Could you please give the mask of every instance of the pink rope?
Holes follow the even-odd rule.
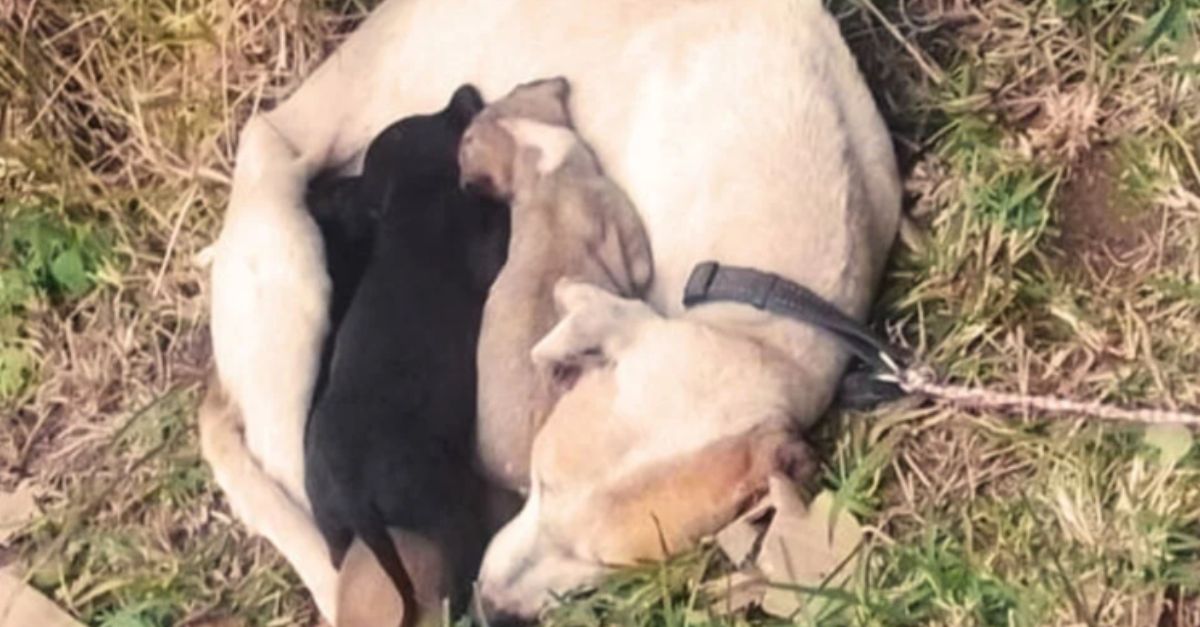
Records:
[[[1195,426],[1200,425],[1200,413],[1153,408],[1133,409],[1095,401],[1080,401],[1049,395],[1035,395],[994,391],[988,389],[939,382],[931,369],[924,367],[900,367],[885,356],[884,360],[891,366],[893,373],[882,377],[895,383],[906,393],[920,395],[956,406],[977,409],[987,409],[1010,413],[1015,412],[1058,413],[1093,417],[1108,421],[1150,424],[1177,424]]]

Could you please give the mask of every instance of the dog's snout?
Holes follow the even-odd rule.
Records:
[[[489,177],[484,177],[477,179],[464,177],[461,181],[462,189],[471,194],[483,197],[491,197],[494,193],[494,188]]]

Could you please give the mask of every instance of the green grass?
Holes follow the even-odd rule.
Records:
[[[107,266],[111,237],[101,222],[65,219],[62,212],[43,204],[23,207],[3,206],[5,221],[0,226],[0,401],[15,402],[37,379],[37,354],[21,339],[25,335],[24,320],[40,309],[73,302],[93,289],[106,273],[112,276],[118,269]]]
[[[309,623],[313,611],[281,559],[233,522],[197,453],[193,421],[195,391],[207,361],[204,278],[189,260],[218,230],[237,128],[252,110],[285,94],[348,29],[358,2],[242,3],[88,0],[39,2],[29,16],[0,25],[0,490],[32,482],[43,513],[16,541],[17,555],[33,563],[33,583],[89,625],[164,625],[232,615],[252,625]],[[914,235],[897,249],[876,314],[879,327],[956,381],[1140,405],[1200,405],[1200,0],[984,0],[977,2],[831,0],[898,142]],[[904,403],[863,413],[834,413],[814,438],[826,455],[823,482],[868,531],[852,583],[830,598],[839,612],[824,625],[1200,625],[1200,453],[1183,434],[1101,424],[1066,416],[1006,417]],[[757,611],[726,616],[706,580],[720,582],[730,567],[707,545],[668,561],[616,573],[593,591],[570,594],[544,616],[549,625],[740,625],[779,623]]]

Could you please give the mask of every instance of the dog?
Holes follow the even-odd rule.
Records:
[[[465,192],[458,185],[457,149],[463,131],[484,103],[474,87],[459,87],[446,107],[435,114],[407,117],[385,130],[369,147],[357,199],[345,219],[360,220],[353,212],[367,212],[366,219],[376,221],[372,253],[335,336],[327,385],[314,405],[305,440],[305,480],[314,518],[327,542],[334,567],[340,567],[354,537],[361,538],[394,583],[407,607],[415,607],[416,590],[387,529],[396,526],[435,546],[452,605],[463,607],[487,537],[486,487],[474,470],[475,350],[484,298],[503,261],[508,238],[507,207]],[[412,625],[417,612],[404,612],[404,624]]]
[[[692,267],[706,259],[773,272],[804,285],[854,317],[864,318],[895,235],[900,209],[900,187],[891,140],[837,26],[818,0],[781,0],[749,6],[737,0],[579,3],[566,0],[387,0],[288,98],[271,111],[250,117],[241,132],[229,208],[212,254],[212,327],[215,365],[221,386],[243,419],[246,458],[209,460],[215,466],[258,468],[298,503],[303,503],[303,429],[328,322],[328,283],[318,229],[304,205],[305,186],[316,172],[331,168],[352,175],[361,165],[363,150],[377,131],[399,116],[436,109],[457,85],[469,81],[492,98],[538,76],[566,76],[571,82],[570,118],[612,178],[636,205],[654,253],[654,279],[643,298],[664,319],[680,318],[782,356],[793,368],[786,391],[791,430],[803,430],[821,416],[847,360],[843,350],[819,331],[739,304],[709,304],[686,310],[680,299]],[[586,437],[623,435],[631,454],[616,461],[610,448],[598,448],[596,463],[617,462],[639,503],[671,498],[681,526],[715,531],[728,515],[726,503],[709,501],[710,490],[653,490],[675,476],[695,479],[695,486],[725,490],[730,472],[754,481],[752,466],[706,467],[703,451],[744,434],[695,409],[704,401],[676,397],[678,404],[608,423],[609,410],[623,406],[624,385],[594,368],[559,400],[533,448],[576,450]],[[606,471],[562,488],[541,482],[534,463],[528,504],[495,542],[485,561],[481,597],[498,612],[530,614],[546,602],[546,590],[517,575],[536,571],[555,588],[589,582],[606,571],[579,520],[538,506],[539,492],[558,492],[557,504],[613,479]],[[246,508],[238,516],[281,550],[298,570],[312,568],[311,545],[283,535],[274,503],[254,500],[251,485],[233,480],[220,485]],[[643,370],[639,390],[671,390],[678,375],[665,363]],[[689,353],[732,370],[757,352],[740,350],[735,356]],[[577,433],[552,426],[574,414],[592,416],[595,430]],[[593,524],[620,519],[620,502],[590,510]],[[337,606],[336,589],[310,587],[324,614]],[[685,439],[656,428],[694,412]],[[583,538],[567,558],[553,538]],[[299,573],[307,586],[325,577],[326,559],[316,571]],[[755,390],[708,390],[712,393],[755,395]],[[621,564],[638,551],[607,556]]]
[[[374,203],[362,184],[362,176],[343,177],[318,174],[307,190],[305,203],[320,232],[330,284],[329,329],[322,346],[320,365],[313,392],[313,401],[321,397],[328,380],[336,331],[343,320],[372,254],[379,211],[370,209]]]
[[[649,245],[638,214],[622,190],[604,176],[593,153],[571,127],[567,108],[568,82],[560,77],[521,85],[479,114],[464,133],[459,155],[463,185],[511,204],[512,235],[505,265],[493,285],[485,306],[478,353],[479,385],[478,435],[481,462],[495,481],[518,492],[527,488],[529,451],[534,437],[557,398],[554,376],[540,376],[528,356],[531,348],[557,321],[550,288],[560,277],[569,277],[605,287],[622,296],[641,296],[652,279],[653,265]]]
[[[504,625],[534,616],[555,595],[592,583],[612,567],[666,558],[674,551],[686,549],[740,515],[764,492],[770,475],[781,474],[794,481],[806,482],[816,470],[815,458],[803,440],[791,412],[790,390],[799,371],[789,357],[763,342],[726,332],[687,317],[665,318],[641,300],[625,299],[590,284],[564,280],[553,291],[562,319],[532,350],[532,359],[543,372],[569,367],[581,371],[569,393],[563,396],[535,440],[531,465],[534,487],[524,509],[491,541],[480,572],[481,602],[489,623]],[[644,385],[663,368],[672,372],[670,388]]]

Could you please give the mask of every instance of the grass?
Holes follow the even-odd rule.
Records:
[[[236,130],[249,113],[284,96],[347,31],[362,8],[352,2],[24,1],[0,5],[0,490],[32,484],[42,512],[0,557],[32,562],[33,583],[87,624],[116,626],[190,624],[231,616],[252,625],[309,624],[313,611],[280,558],[233,522],[197,453],[193,416],[198,382],[208,359],[204,278],[189,260],[216,232],[225,198]],[[1195,0],[829,0],[893,130],[907,184],[906,209],[915,227],[896,252],[877,312],[878,326],[956,381],[1139,405],[1200,407],[1200,6]],[[1004,417],[903,403],[863,413],[834,412],[816,438],[827,453],[824,482],[867,528],[867,543],[834,623],[865,625],[1200,625],[1200,454],[1183,433],[1099,424],[1068,416]],[[545,617],[547,625],[773,625],[761,614],[725,614],[701,581],[720,580],[727,567],[709,546],[669,561],[618,573],[592,593],[571,595]]]

